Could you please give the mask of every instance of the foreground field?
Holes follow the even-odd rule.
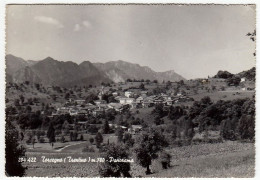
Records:
[[[167,170],[162,170],[161,172],[150,175],[153,177],[196,177],[201,178],[205,177],[210,178],[208,177],[214,178],[212,177],[225,178],[230,177],[245,178],[254,177],[254,152],[252,150],[244,152],[238,152],[201,157],[192,158],[185,161],[183,160],[172,163],[172,167]]]
[[[253,177],[255,170],[255,150],[253,144],[245,144],[233,142],[225,142],[227,143],[215,144],[208,144],[192,146],[183,147],[171,150],[169,151],[173,156],[171,167],[167,170],[161,170],[150,176],[155,177],[199,177],[203,178],[208,177],[241,177]]]
[[[254,175],[255,159],[254,161],[255,153],[254,144],[250,143],[229,142],[231,141],[217,144],[204,144],[174,148],[172,149],[168,149],[168,151],[172,156],[171,169],[163,170],[160,164],[157,160],[153,162],[151,168],[153,173],[150,177],[253,177]],[[100,157],[100,153],[81,153],[83,147],[75,144],[76,148],[71,147],[65,151],[49,153],[37,152],[28,152],[27,157],[36,157],[38,162],[24,163],[28,167],[27,176],[47,177],[98,177],[98,162],[62,162],[54,163],[42,162],[42,156],[49,158],[65,158],[69,156],[73,158],[89,159],[90,158],[92,159]],[[133,177],[145,177],[145,169],[135,163],[131,163],[131,172],[130,172]],[[78,148],[78,152],[74,151]],[[71,153],[69,149],[73,150]]]

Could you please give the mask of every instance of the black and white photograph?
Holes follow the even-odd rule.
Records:
[[[5,151],[5,177],[83,177],[87,178],[104,177],[152,178],[255,178],[256,134],[255,128],[256,116],[256,58],[258,54],[256,50],[256,4],[102,4],[6,4],[5,27],[5,83],[0,84],[5,90],[5,132]]]

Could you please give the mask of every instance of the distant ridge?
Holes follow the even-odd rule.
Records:
[[[39,61],[25,60],[21,58],[11,55],[6,55],[6,72],[8,81],[19,82],[29,81],[35,83],[41,83],[47,85],[57,85],[67,87],[78,85],[80,86],[87,85],[97,85],[101,83],[122,82],[128,79],[135,79],[139,80],[144,79],[163,81],[176,81],[185,80],[183,77],[173,71],[174,70],[163,72],[155,72],[150,68],[146,66],[142,66],[120,60],[116,61],[112,61],[105,63],[92,63],[89,61],[85,61],[79,64],[77,64],[71,61],[59,61],[49,57]]]
[[[106,73],[107,76],[115,82],[125,81],[127,78],[140,80],[141,79],[157,80],[161,82],[164,81],[175,81],[186,80],[183,77],[173,71],[174,70],[163,72],[157,72],[153,71],[150,67],[144,66],[140,66],[139,64],[135,64],[127,62],[120,60],[116,61],[112,61],[105,63],[93,63],[98,69]]]
[[[17,66],[12,65],[22,60],[14,56],[6,56],[6,61],[8,65],[6,71],[9,76],[8,79],[14,82],[20,82],[29,81],[35,83],[41,83],[45,85],[57,85],[67,87],[78,85],[88,85],[93,84],[91,85],[99,84],[102,82],[113,82],[96,68],[92,63],[88,62],[84,62],[79,65],[75,63],[70,61],[66,62],[56,60],[50,57],[48,57],[36,63],[31,64],[24,60]]]

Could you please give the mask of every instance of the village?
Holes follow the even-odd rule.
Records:
[[[174,88],[174,84],[178,84],[180,82],[168,82],[172,88],[164,93],[160,93],[152,94],[146,89],[146,90],[139,89],[137,88],[133,90],[118,90],[114,89],[112,92],[108,89],[103,86],[98,91],[98,99],[93,101],[92,103],[87,103],[84,98],[78,99],[75,95],[68,99],[61,107],[57,107],[55,113],[54,111],[50,117],[61,115],[68,114],[72,116],[83,115],[85,116],[90,115],[97,117],[102,114],[110,110],[114,110],[120,114],[125,109],[132,109],[147,108],[152,107],[157,104],[163,104],[165,109],[166,108],[173,105],[178,105],[184,102],[189,102],[194,101],[192,95],[196,94],[199,92],[194,93],[194,89],[198,89],[195,91],[208,92],[218,91],[221,92],[232,92],[236,93],[248,91],[255,91],[251,84],[249,85],[245,78],[241,78],[240,83],[241,85],[237,87],[232,84],[230,86],[222,85],[226,83],[225,79],[217,78],[212,78],[208,79],[199,79],[194,81],[189,80],[182,84],[182,87]],[[113,102],[108,102],[102,98],[105,94],[113,97]],[[154,88],[159,86],[159,83],[156,86],[150,85]],[[198,84],[196,88],[192,84]],[[243,84],[247,83],[246,85]]]
[[[193,99],[179,92],[174,97],[173,93],[169,94],[161,93],[157,95],[153,95],[149,96],[147,91],[141,91],[138,93],[131,91],[126,91],[121,95],[116,91],[112,93],[114,98],[114,102],[108,102],[102,99],[103,95],[108,92],[104,92],[104,87],[102,87],[98,95],[98,100],[93,101],[93,103],[88,103],[83,99],[74,99],[70,98],[62,107],[58,107],[55,112],[53,112],[51,116],[47,117],[51,118],[62,115],[79,116],[91,116],[97,118],[105,114],[110,111],[114,111],[120,114],[125,111],[143,108],[150,108],[158,104],[162,104],[165,110],[171,106],[179,104],[182,102],[193,101]],[[110,123],[109,126],[114,129],[119,127],[126,131],[133,134],[138,133],[142,129],[142,125],[133,125],[129,128],[115,124]],[[85,129],[87,121],[78,121],[77,124],[81,126]],[[70,124],[71,128],[75,124]]]

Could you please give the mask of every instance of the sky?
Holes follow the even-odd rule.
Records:
[[[226,70],[232,73],[236,73],[252,68],[255,64],[255,58],[253,54],[255,51],[255,43],[245,35],[249,32],[253,32],[255,28],[256,16],[255,6],[236,5],[119,5],[7,5],[6,21],[7,25],[6,34],[6,53],[20,57],[26,60],[41,60],[47,57],[51,57],[57,60],[64,61],[71,61],[79,63],[87,60],[93,62],[103,62],[122,60],[147,66],[158,72],[173,70],[187,79],[196,78],[201,78],[214,75],[220,70]]]

